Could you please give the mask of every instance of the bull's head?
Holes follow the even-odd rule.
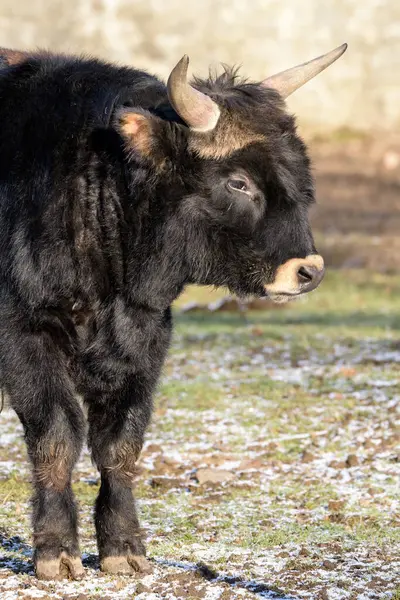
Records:
[[[294,118],[286,113],[283,99],[338,59],[346,49],[346,43],[330,53],[256,83],[240,81],[235,72],[227,70],[218,77],[203,80],[197,79],[190,85],[187,80],[188,59],[185,55],[171,72],[167,86],[169,103],[176,113],[171,119],[171,107],[167,118],[160,106],[156,116],[134,110],[120,112],[120,126],[134,155],[153,163],[153,175],[158,171],[166,186],[165,194],[181,198],[176,213],[185,232],[186,263],[189,267],[191,281],[202,284],[225,285],[238,294],[268,295],[273,300],[281,302],[310,291],[318,286],[324,276],[324,261],[315,248],[308,218],[308,207],[314,200],[313,183],[306,148],[296,132]]]

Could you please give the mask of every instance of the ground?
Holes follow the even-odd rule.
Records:
[[[332,249],[329,261],[342,269],[331,269],[320,289],[290,306],[249,312],[181,312],[179,308],[193,298],[209,301],[215,294],[205,289],[191,289],[175,308],[176,334],[157,397],[155,414],[140,461],[136,493],[153,574],[142,579],[103,576],[98,569],[91,508],[98,489],[98,476],[85,449],[74,475],[74,488],[80,503],[82,545],[87,576],[83,582],[39,582],[33,577],[29,515],[30,475],[19,421],[7,406],[1,414],[0,485],[0,597],[4,600],[24,599],[105,600],[218,600],[268,598],[274,599],[361,600],[400,599],[399,427],[400,423],[400,275],[395,273],[390,256],[396,261],[395,252],[386,252],[375,274],[367,268],[395,232],[374,214],[391,212],[393,221],[399,195],[383,187],[376,211],[361,201],[374,191],[354,185],[352,209],[358,205],[361,212],[350,232],[346,228],[350,215],[342,221],[335,177],[329,180],[329,165],[337,164],[337,177],[345,177],[352,154],[341,157],[334,144],[330,162],[324,144],[320,142],[318,185],[323,196],[315,220],[323,246]],[[353,234],[351,250],[345,261],[364,256],[365,264],[339,264],[341,241]],[[372,165],[357,154],[359,178]],[[382,241],[365,249],[373,235]],[[365,220],[373,229],[356,228]],[[345,149],[360,143],[351,139]],[[392,179],[390,169],[381,176]]]

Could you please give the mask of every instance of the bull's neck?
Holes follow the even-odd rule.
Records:
[[[157,194],[155,189],[151,195],[139,186],[136,191],[137,204],[132,207],[131,218],[132,228],[135,232],[132,236],[131,241],[127,274],[127,281],[130,291],[131,298],[135,301],[155,309],[164,309],[168,306],[180,295],[187,280],[188,272],[185,259],[186,242],[183,229],[175,217],[171,215],[166,204],[166,198]]]
[[[86,196],[92,204],[91,214],[96,214],[95,222],[91,222],[89,234],[95,239],[96,251],[101,254],[106,288],[106,295],[122,294],[131,303],[154,310],[164,310],[180,295],[187,278],[187,269],[185,265],[185,242],[183,230],[172,216],[166,202],[165,190],[149,187],[148,178],[139,172],[135,173],[135,178],[128,178],[125,173],[116,174],[115,169],[104,169],[105,175],[100,186],[98,178],[91,178]],[[92,270],[93,274],[98,266],[93,261]]]

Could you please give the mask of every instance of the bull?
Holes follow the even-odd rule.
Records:
[[[296,131],[295,119],[286,112],[284,98],[342,56],[346,44],[323,56],[256,83],[241,79],[236,71],[226,68],[222,74],[187,82],[188,58],[184,56],[171,72],[167,84],[145,72],[96,60],[39,52],[1,51],[0,90],[1,135],[0,140],[0,365],[4,389],[23,426],[34,482],[33,513],[34,564],[38,578],[83,577],[77,528],[77,509],[71,486],[71,476],[87,432],[89,448],[102,478],[95,508],[95,524],[101,570],[108,573],[128,574],[149,571],[132,492],[132,479],[152,410],[152,399],[170,341],[172,325],[170,306],[188,284],[224,286],[238,296],[268,297],[279,303],[314,290],[324,277],[324,262],[315,247],[307,213],[315,198],[308,151]],[[78,397],[84,399],[85,415]]]

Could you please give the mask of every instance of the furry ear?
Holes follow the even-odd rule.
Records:
[[[139,112],[133,112],[130,110],[121,110],[117,116],[118,122],[117,122],[119,131],[127,142],[127,147],[137,151],[141,155],[148,158],[151,154],[152,134],[151,120],[152,116],[150,113],[146,114]]]
[[[10,66],[19,64],[19,63],[23,62],[29,58],[29,54],[25,52],[21,51],[14,50],[6,48],[0,48],[0,64],[10,65]]]
[[[165,125],[164,121],[147,111],[138,109],[121,109],[116,116],[116,128],[125,140],[127,150],[132,152],[134,157],[151,163],[159,168],[163,167],[167,158],[162,150],[163,146],[162,142]]]

